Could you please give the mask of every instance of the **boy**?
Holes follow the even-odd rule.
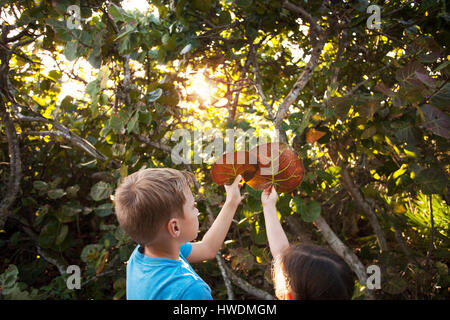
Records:
[[[122,228],[139,244],[133,252],[127,264],[127,299],[134,300],[212,300],[210,288],[196,273],[189,264],[213,259],[223,243],[237,208],[242,199],[240,194],[241,182],[241,175],[237,176],[232,185],[226,186],[226,200],[219,214],[211,227],[200,242],[191,243],[197,236],[199,226],[198,213],[190,187],[193,175],[188,172],[167,168],[149,168],[135,173],[125,178],[121,185],[116,190],[114,200],[117,218]]]

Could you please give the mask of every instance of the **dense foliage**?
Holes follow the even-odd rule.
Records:
[[[201,236],[224,202],[224,188],[212,183],[211,163],[175,164],[170,154],[178,140],[171,136],[178,128],[192,132],[191,147],[207,146],[210,141],[193,134],[214,128],[223,133],[229,128],[254,129],[256,134],[277,128],[283,139],[304,159],[305,175],[302,184],[293,192],[280,194],[277,206],[281,220],[291,242],[314,242],[345,253],[359,279],[355,300],[370,296],[383,299],[448,299],[450,249],[449,178],[450,99],[449,18],[445,1],[371,1],[381,8],[381,26],[368,29],[368,1],[293,0],[289,1],[245,0],[150,1],[146,12],[124,10],[119,1],[79,1],[81,25],[67,9],[74,1],[21,1],[1,1],[0,72],[0,223],[0,298],[103,299],[124,299],[125,290],[125,263],[135,245],[117,225],[111,196],[123,177],[144,167],[173,167],[194,172],[198,182],[194,191],[200,212]],[[239,208],[225,244],[218,259],[193,266],[211,287],[215,299],[256,299],[274,295],[270,274],[270,258],[258,190],[245,186],[247,196]],[[360,266],[374,265],[381,267],[381,289],[368,292]],[[82,273],[81,290],[67,289],[67,265],[80,265]],[[230,278],[233,286],[224,286]]]

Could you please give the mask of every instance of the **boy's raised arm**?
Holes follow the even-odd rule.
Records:
[[[277,194],[274,187],[269,187],[265,189],[261,195],[261,198],[266,227],[266,231],[270,249],[273,257],[274,258],[280,254],[283,250],[290,246],[286,235],[284,231],[278,218],[276,208]]]
[[[242,178],[239,174],[231,185],[225,185],[226,193],[226,201],[217,217],[210,228],[205,234],[202,240],[198,242],[192,243],[192,250],[188,257],[186,258],[189,263],[195,263],[214,258],[221,247],[227,234],[236,210],[242,199],[240,192],[242,185],[240,182]]]

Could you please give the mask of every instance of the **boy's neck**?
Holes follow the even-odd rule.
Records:
[[[148,245],[144,246],[144,254],[149,257],[156,258],[163,258],[175,260],[179,260],[179,253],[180,247],[181,245],[177,243],[168,243],[164,244],[160,244]]]

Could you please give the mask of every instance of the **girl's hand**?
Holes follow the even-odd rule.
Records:
[[[271,206],[275,207],[276,206],[277,198],[277,193],[274,187],[273,186],[269,186],[262,192],[261,196],[261,200],[263,207],[267,207]]]

